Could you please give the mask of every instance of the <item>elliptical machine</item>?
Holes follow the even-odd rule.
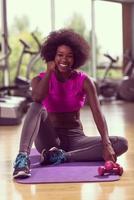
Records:
[[[115,99],[117,95],[117,91],[118,85],[116,81],[111,80],[107,78],[107,76],[110,70],[115,68],[114,64],[117,63],[117,62],[119,58],[117,56],[115,59],[113,58],[108,54],[104,54],[105,57],[109,59],[110,62],[109,63],[106,69],[104,74],[103,79],[97,82],[98,90],[98,95],[105,99],[110,100],[108,99],[113,99],[113,98]]]
[[[124,70],[123,72],[124,76],[120,83],[118,87],[118,95],[120,99],[127,101],[133,102],[134,100],[134,59],[133,59],[130,51],[125,54],[125,57],[127,61],[126,67],[125,65]]]
[[[24,113],[24,111],[26,104],[26,98],[22,97],[14,96],[9,94],[9,89],[12,86],[8,86],[8,85],[6,86],[1,86],[0,89],[0,125],[16,125],[21,123],[22,117]],[[11,49],[9,47],[9,50],[6,55],[2,56],[0,60],[0,68],[3,72],[6,66],[1,63],[4,61],[6,60],[4,59],[8,59],[11,53]]]
[[[32,101],[31,94],[30,79],[30,75],[31,69],[40,58],[40,51],[41,45],[36,35],[32,32],[31,35],[35,42],[36,42],[37,46],[38,47],[36,51],[31,50],[31,48],[25,41],[21,39],[19,40],[22,46],[22,51],[20,55],[20,59],[18,61],[16,74],[14,82],[14,86],[18,87],[14,90],[14,94],[17,96],[26,97],[27,102],[31,102]],[[24,54],[26,54],[30,55],[30,58],[28,64],[26,66],[26,73],[24,77],[21,76],[21,66]]]
[[[16,125],[21,123],[23,115],[27,110],[29,106],[29,102],[30,104],[32,100],[31,98],[30,81],[30,80],[24,78],[19,76],[20,74],[20,68],[22,63],[23,57],[26,54],[30,54],[31,56],[31,58],[29,62],[29,68],[32,66],[30,65],[37,61],[40,57],[39,56],[39,48],[38,51],[32,51],[30,50],[30,46],[24,41],[21,39],[20,38],[20,42],[22,45],[22,50],[19,58],[18,61],[16,76],[13,85],[9,85],[0,87],[0,125]],[[11,49],[10,48],[10,53],[8,53],[1,58],[0,61],[1,62],[8,58],[11,53]],[[2,66],[2,71],[5,66]],[[0,66],[1,68],[1,64]]]
[[[114,70],[114,65],[112,65],[118,61],[118,57],[115,59],[113,59],[110,55],[106,54],[105,55],[110,61],[109,65],[105,72],[103,79],[97,84],[98,86],[98,95],[102,97],[106,100],[111,100],[115,99],[118,100],[122,100],[130,102],[134,102],[134,59],[133,59],[130,51],[129,51],[125,53],[124,58],[126,59],[127,63],[125,67],[124,66],[123,76],[121,80],[117,81],[111,81],[111,80],[106,78],[108,73],[113,67]]]

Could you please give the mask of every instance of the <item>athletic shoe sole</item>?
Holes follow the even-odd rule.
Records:
[[[30,172],[29,174],[28,174],[23,171],[19,171],[17,174],[13,175],[13,178],[27,178],[31,176]]]

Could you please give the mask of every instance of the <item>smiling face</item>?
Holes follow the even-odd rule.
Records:
[[[58,69],[61,73],[65,73],[70,71],[72,70],[71,66],[72,67],[74,63],[74,58],[72,50],[69,46],[63,45],[62,45],[58,47],[56,52],[55,59],[55,63]]]

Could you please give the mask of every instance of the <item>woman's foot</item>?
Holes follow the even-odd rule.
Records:
[[[48,151],[47,152],[44,148],[41,153],[41,157],[40,164],[43,165],[54,164],[54,165],[66,162],[67,160],[66,156],[65,155],[65,151],[61,149],[55,148],[57,147],[53,147]]]
[[[30,169],[30,160],[27,154],[25,153],[19,153],[16,158],[14,165],[13,179],[14,178],[26,178],[31,176]]]

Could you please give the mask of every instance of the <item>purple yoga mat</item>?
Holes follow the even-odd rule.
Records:
[[[34,149],[33,148],[30,156],[31,164],[31,177],[23,179],[16,179],[16,182],[26,184],[30,184],[49,183],[57,183],[86,182],[103,182],[114,181],[119,180],[120,176],[118,175],[110,174],[112,175],[107,174],[103,176],[99,176],[97,171],[99,166],[104,165],[104,162],[81,162],[65,163],[58,165],[56,165],[40,166],[39,161],[40,157],[38,152]]]

